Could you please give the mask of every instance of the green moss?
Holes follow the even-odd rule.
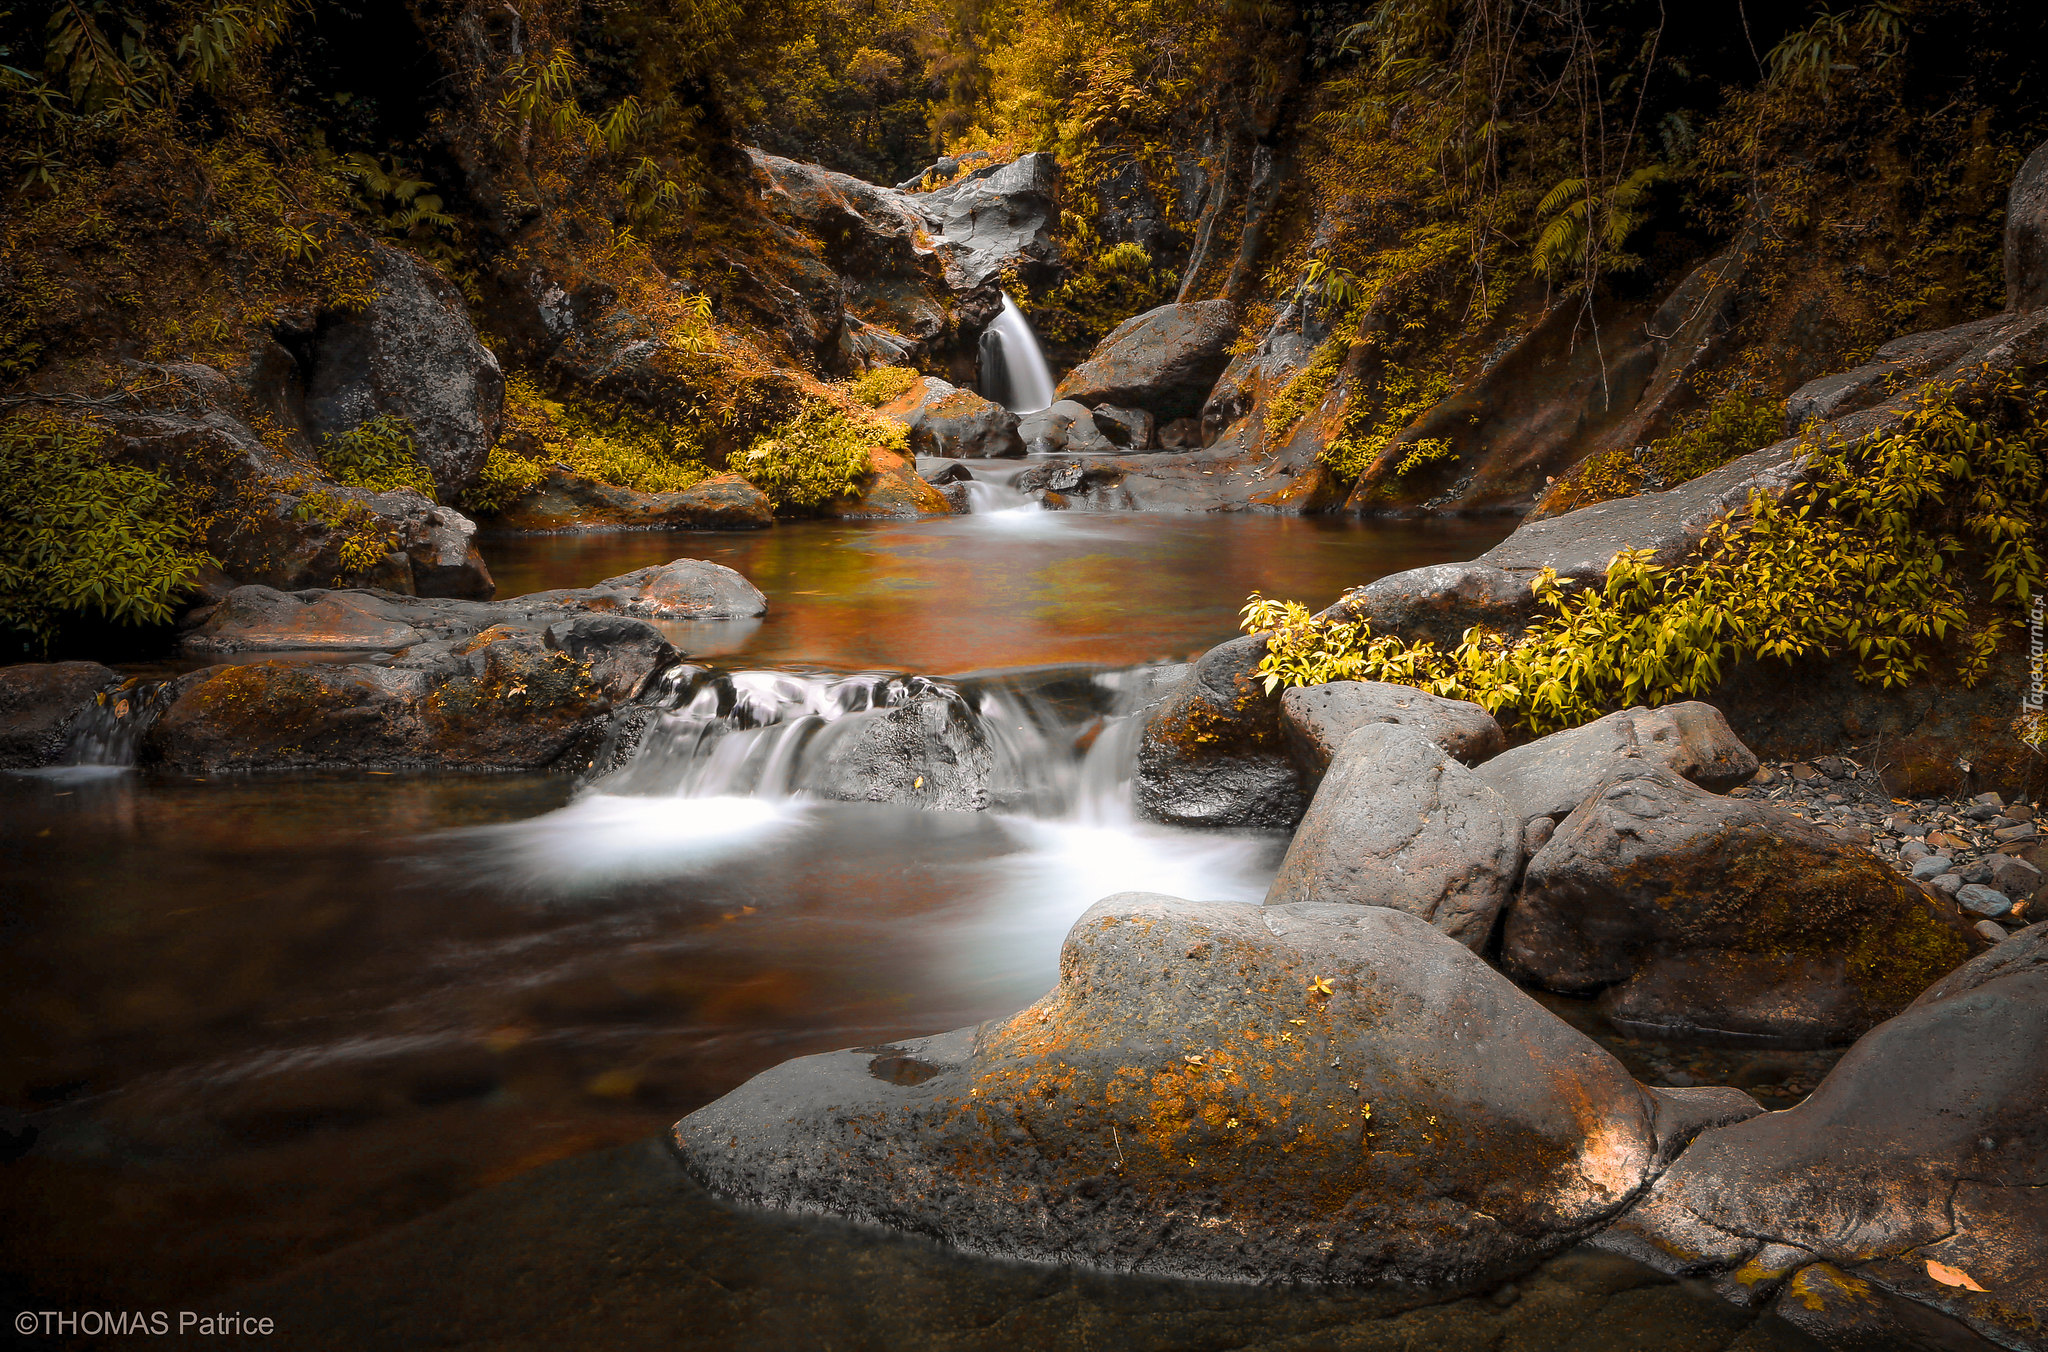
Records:
[[[194,532],[171,483],[150,470],[113,463],[107,456],[108,434],[97,424],[45,414],[22,414],[0,425],[0,628],[43,650],[67,620],[90,616],[127,624],[166,624],[193,578],[213,560],[194,547]]]
[[[386,522],[359,500],[334,493],[315,490],[302,497],[293,511],[299,520],[318,521],[327,527],[337,554],[338,569],[330,585],[343,586],[360,581],[380,564],[398,546],[395,534]]]
[[[1264,438],[1268,445],[1276,444],[1288,435],[1301,419],[1320,404],[1332,387],[1349,350],[1349,340],[1337,335],[1324,343],[1273,400],[1266,411],[1264,421]]]
[[[873,408],[890,402],[907,392],[918,383],[920,376],[916,371],[905,367],[885,366],[871,369],[850,382],[847,387],[848,394],[857,403]]]
[[[586,402],[548,399],[528,375],[519,374],[507,380],[503,438],[506,455],[498,465],[512,483],[532,473],[513,464],[512,456],[534,463],[543,478],[548,463],[557,463],[583,477],[643,492],[681,491],[709,477],[715,472],[699,458],[701,449],[676,427],[627,408],[600,409]]]
[[[816,402],[755,443],[745,454],[735,458],[734,467],[768,495],[778,512],[801,512],[815,509],[836,498],[852,495],[872,469],[872,450],[902,451],[907,442],[907,429],[892,420],[848,414]]]

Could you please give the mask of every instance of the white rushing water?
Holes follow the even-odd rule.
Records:
[[[1044,410],[1054,402],[1055,394],[1053,378],[1027,318],[1006,292],[1000,312],[981,337],[979,349],[982,394],[1019,414]]]

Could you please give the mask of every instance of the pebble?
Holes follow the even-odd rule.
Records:
[[[2040,888],[2042,877],[2040,870],[2026,861],[2001,855],[1990,856],[1991,870],[1987,883],[2010,896],[2019,897],[2032,897]]]
[[[1956,901],[1968,913],[1990,917],[1998,917],[2012,910],[2012,902],[2006,895],[1982,884],[1964,884],[1955,894]]]
[[[1965,885],[1960,876],[1954,873],[1943,873],[1925,881],[1931,889],[1943,896],[1953,899]]]
[[[2032,822],[2036,816],[2033,807],[2026,805],[2014,805],[2005,810],[2008,817],[2016,822]]]
[[[2004,941],[2009,935],[2005,929],[1992,920],[1986,919],[1976,922],[1974,927],[1977,932],[1988,941],[1994,944]]]
[[[1900,849],[1899,854],[1901,861],[1909,865],[1914,864],[1923,859],[1930,857],[1934,853],[1922,841],[1909,839]]]
[[[1789,772],[1794,781],[1801,783],[1807,783],[1822,778],[1822,774],[1811,765],[1803,763],[1798,763],[1791,766]]]
[[[1926,881],[1948,872],[1953,862],[1951,857],[1945,854],[1930,854],[1919,859],[1912,865],[1911,878],[1920,881]]]
[[[1998,829],[1993,832],[1994,839],[2003,842],[2007,842],[2032,839],[2037,835],[2037,829],[2032,822],[2023,822],[2012,826]]]

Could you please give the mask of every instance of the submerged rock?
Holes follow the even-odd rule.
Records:
[[[1268,907],[1125,893],[1094,905],[1067,935],[1058,988],[1017,1016],[942,1035],[797,1059],[765,1073],[677,1124],[673,1136],[688,1170],[708,1186],[745,1202],[896,1226],[976,1253],[1203,1279],[1385,1283],[1444,1289],[1471,1286],[1528,1268],[1610,1219],[1700,1128],[1758,1110],[1736,1091],[1650,1091],[1636,1084],[1615,1060],[1422,919],[1379,908],[1319,905]]]
[[[63,753],[74,721],[99,693],[120,684],[119,674],[97,663],[77,661],[0,666],[0,769],[30,769],[55,764]]]
[[[2037,1348],[2048,1322],[2048,1271],[2040,1255],[2048,1229],[2048,1064],[2039,1053],[2048,1036],[2048,925],[2034,925],[1954,972],[1856,1044],[1810,1096],[1793,1108],[1703,1133],[1599,1244],[1672,1272],[1708,1279],[1724,1297],[1749,1308],[1764,1305],[1833,1347]]]
[[[1410,686],[1371,681],[1337,681],[1319,685],[1290,688],[1281,695],[1282,715],[1288,738],[1306,770],[1319,774],[1329,766],[1337,749],[1359,728],[1379,722],[1413,728],[1467,767],[1478,764],[1498,754],[1505,746],[1504,734],[1495,719],[1477,704],[1443,698]]]
[[[1092,407],[1104,404],[1136,406],[1168,419],[1196,413],[1229,360],[1227,346],[1234,332],[1235,308],[1226,299],[1165,305],[1123,322],[1102,341],[1088,359],[1068,373],[1058,386],[1058,395]]]
[[[1620,762],[1533,857],[1503,926],[1502,961],[1511,972],[1552,990],[1603,993],[1600,1003],[1609,1020],[1630,1033],[1792,1046],[1843,1044],[1903,1007],[1980,946],[1955,906],[1924,893],[1861,847],[1845,845],[1811,824],[1771,804],[1723,797],[1698,788],[1662,764],[1640,759]]]
[[[1474,951],[1485,948],[1521,865],[1522,826],[1493,791],[1418,729],[1375,721],[1357,729],[1344,741],[1299,825],[1265,902],[1269,905],[1315,902],[1385,907],[1418,916]]]

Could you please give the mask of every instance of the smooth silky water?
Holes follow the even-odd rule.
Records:
[[[228,1291],[561,1159],[645,1138],[756,1072],[791,1056],[948,1029],[1014,1011],[1051,987],[1064,931],[1097,898],[1140,887],[1199,898],[1257,900],[1285,847],[1276,834],[1175,831],[1133,819],[1128,785],[1140,707],[1183,659],[1232,634],[1236,607],[1253,587],[1320,602],[1382,573],[1482,550],[1503,526],[1340,526],[1280,518],[1170,518],[1046,513],[995,498],[988,514],[908,525],[795,525],[750,535],[611,534],[491,541],[501,595],[577,584],[685,554],[734,565],[770,596],[765,619],[670,627],[687,658],[658,691],[659,709],[625,767],[587,785],[563,776],[289,776],[177,781],[117,768],[130,749],[92,733],[80,768],[0,778],[7,942],[0,952],[0,1025],[7,1044],[10,1162],[0,1205],[7,1282],[46,1305],[160,1303]],[[988,810],[955,813],[821,799],[814,789],[848,730],[911,698],[943,698],[982,728],[997,754]]]

